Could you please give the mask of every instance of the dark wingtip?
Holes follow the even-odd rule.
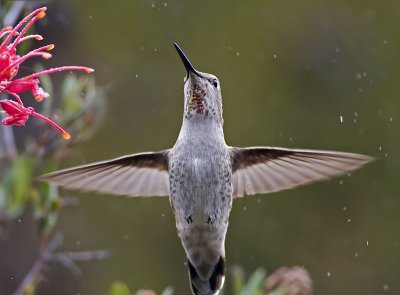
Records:
[[[209,279],[205,281],[201,279],[196,270],[189,260],[188,261],[191,288],[194,295],[214,295],[218,294],[222,287],[224,282],[225,274],[225,259],[221,256],[214,268],[214,270],[211,275]]]

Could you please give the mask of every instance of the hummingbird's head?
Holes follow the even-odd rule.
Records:
[[[175,42],[174,45],[187,71],[184,81],[184,94],[185,98],[184,105],[185,118],[189,119],[194,118],[212,119],[217,121],[221,125],[223,121],[222,116],[222,102],[220,84],[216,76],[210,74],[197,71],[192,65],[187,57],[180,47]]]

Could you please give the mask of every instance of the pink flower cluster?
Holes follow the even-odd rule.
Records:
[[[70,139],[70,134],[50,119],[36,112],[33,107],[25,107],[19,95],[21,93],[28,91],[32,93],[36,101],[40,102],[49,96],[40,86],[39,76],[50,74],[55,72],[77,70],[89,73],[95,71],[90,68],[78,66],[66,66],[53,68],[19,78],[16,78],[21,63],[30,58],[38,56],[48,60],[52,55],[48,52],[55,48],[53,44],[46,45],[32,50],[26,54],[21,56],[17,55],[17,46],[28,39],[43,40],[42,36],[35,34],[29,35],[25,35],[28,29],[38,20],[44,17],[46,8],[44,7],[35,10],[29,14],[14,27],[6,27],[0,30],[0,40],[4,37],[4,41],[0,45],[0,93],[9,93],[15,100],[8,99],[0,100],[0,105],[7,116],[2,120],[2,124],[7,125],[23,126],[30,116],[34,116],[44,120],[60,131],[61,135],[66,139]]]

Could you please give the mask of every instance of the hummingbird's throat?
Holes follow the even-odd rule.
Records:
[[[196,85],[196,84],[189,88],[188,95],[188,109],[196,111],[198,113],[203,113],[204,109],[205,109],[204,102],[204,98],[206,94],[206,93],[203,88],[199,85]]]

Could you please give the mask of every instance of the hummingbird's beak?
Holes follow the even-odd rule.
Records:
[[[190,74],[188,73],[192,73],[200,77],[201,77],[200,73],[195,69],[194,68],[189,60],[181,48],[174,42],[173,44],[179,55],[187,71],[188,75]]]

